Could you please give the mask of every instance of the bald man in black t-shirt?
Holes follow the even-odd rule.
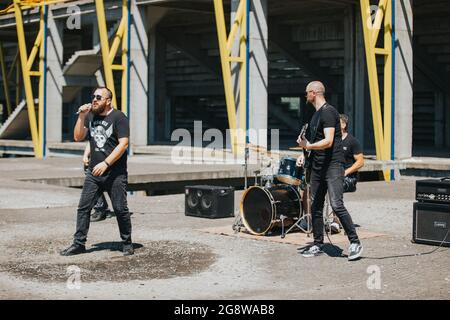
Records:
[[[321,254],[324,240],[324,231],[323,210],[326,192],[330,197],[331,207],[339,218],[348,237],[350,244],[348,251],[348,257],[350,261],[358,259],[362,253],[363,249],[349,213],[344,205],[343,200],[344,158],[342,146],[342,140],[340,120],[338,111],[325,100],[325,87],[320,81],[312,81],[306,88],[306,101],[313,106],[316,111],[310,122],[308,139],[300,135],[297,141],[300,147],[311,152],[308,163],[312,164],[306,168],[310,175],[311,208],[314,244],[302,252],[303,257],[313,257]],[[301,155],[297,161],[297,165],[304,165],[304,160]]]

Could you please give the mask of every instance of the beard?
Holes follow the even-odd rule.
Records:
[[[106,105],[102,104],[104,105],[100,105],[94,106],[92,107],[91,111],[94,115],[98,115],[102,113],[103,113],[106,108]]]

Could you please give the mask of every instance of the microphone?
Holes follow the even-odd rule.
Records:
[[[79,115],[81,112],[81,106],[76,113],[75,114],[75,115]],[[91,109],[92,105],[93,104],[87,104],[89,105],[89,109]]]

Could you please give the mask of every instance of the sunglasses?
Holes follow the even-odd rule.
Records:
[[[305,91],[305,97],[307,97],[309,92],[315,92],[317,94],[322,94],[324,93],[320,91],[308,90],[310,91]]]
[[[99,101],[103,100],[103,97],[100,95],[92,95],[92,100],[99,100]]]

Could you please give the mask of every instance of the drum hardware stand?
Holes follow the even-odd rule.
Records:
[[[234,232],[235,233],[239,233],[241,229],[242,228],[244,227],[240,213],[239,209],[237,212],[237,215],[233,223],[232,228]]]
[[[307,213],[300,218],[285,232],[284,231],[284,221],[287,217],[283,215],[280,216],[281,221],[282,225],[282,231],[281,238],[284,239],[286,235],[287,234],[295,227],[296,227],[308,235],[306,236],[309,237],[312,232],[311,221],[311,214]],[[301,226],[300,223],[304,220],[306,220],[307,225],[306,229]]]
[[[245,146],[244,167],[244,190],[247,190],[248,186],[248,166],[249,148],[247,143]],[[233,223],[232,228],[236,234],[237,233],[240,232],[241,228],[245,227],[244,226],[240,212],[238,209],[238,213]],[[257,177],[258,171],[255,171],[255,187],[257,184]]]
[[[334,221],[335,223],[335,216],[334,212],[331,207],[331,199],[329,194],[327,191],[327,194],[325,196],[325,203],[324,207],[325,213],[323,217],[324,217],[324,225],[325,231],[329,230],[329,231],[331,235],[331,225]],[[342,227],[339,221],[338,223],[340,228],[342,228]]]
[[[282,231],[281,238],[284,239],[286,235],[287,234],[294,228],[296,227],[302,231],[303,232],[307,234],[307,237],[311,237],[310,236],[312,232],[312,222],[310,208],[309,199],[307,199],[307,204],[306,211],[285,233],[284,230],[284,221],[287,217],[283,215],[280,215],[280,217],[282,225]],[[306,229],[304,228],[300,225],[303,220],[306,220]],[[309,184],[306,185],[307,197],[309,197]],[[302,205],[300,210],[302,210],[303,206]]]
[[[258,185],[258,181],[257,178],[258,180],[258,175],[259,175],[261,171],[260,170],[256,170],[254,173],[255,175],[254,186],[257,186]],[[262,180],[260,181],[261,183],[262,185]]]

